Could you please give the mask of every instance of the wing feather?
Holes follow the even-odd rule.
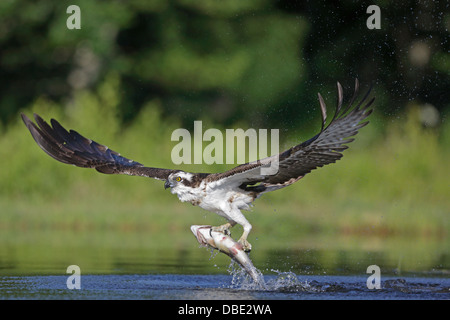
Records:
[[[55,159],[64,163],[86,168],[94,168],[99,172],[107,174],[122,174],[143,176],[161,180],[166,180],[170,173],[177,171],[176,170],[147,167],[138,162],[126,158],[105,146],[85,137],[73,130],[67,131],[58,121],[51,119],[51,126],[38,115],[34,114],[36,124],[31,121],[23,112],[21,115],[24,122],[36,142],[42,150]]]
[[[310,139],[293,147],[279,154],[249,163],[243,164],[225,172],[212,174],[205,174],[205,179],[218,185],[226,183],[238,186],[242,188],[261,191],[278,189],[294,183],[312,170],[337,161],[343,156],[341,152],[348,148],[347,144],[353,141],[359,129],[367,125],[369,121],[362,122],[374,111],[370,107],[373,103],[375,98],[367,101],[371,88],[367,92],[361,101],[354,107],[359,89],[359,83],[356,78],[354,93],[348,105],[343,109],[343,89],[338,81],[337,86],[337,106],[331,122],[326,127],[327,111],[325,101],[319,93],[318,97],[322,119],[320,132]],[[44,121],[38,114],[34,115],[37,125],[22,113],[22,119],[36,142],[48,155],[61,162],[87,168],[94,168],[101,173],[112,174],[122,174],[144,176],[164,180],[172,173],[179,170],[145,167],[140,163],[126,158],[105,146],[84,137],[74,130],[67,131],[58,121],[51,119],[51,126]],[[274,161],[278,161],[279,169],[275,175],[265,175],[261,174],[261,168],[270,166]],[[251,186],[260,183],[256,188]]]
[[[260,182],[263,187],[268,188],[272,190],[289,185],[297,181],[305,175],[315,169],[337,161],[344,155],[341,152],[348,148],[347,144],[355,140],[352,137],[358,133],[358,130],[367,125],[369,121],[361,122],[371,114],[372,110],[370,107],[373,103],[375,98],[367,101],[371,87],[360,102],[355,107],[354,103],[357,97],[359,86],[357,78],[355,81],[355,91],[348,105],[343,109],[343,89],[339,82],[337,84],[338,93],[336,111],[330,123],[325,127],[327,111],[326,110],[326,105],[322,96],[318,94],[319,103],[322,115],[322,124],[320,132],[310,139],[291,148],[277,155],[238,166],[226,172],[216,174],[212,174],[207,178],[212,181],[216,181],[222,179],[232,180],[238,182],[241,175],[241,187],[245,188],[250,185]],[[272,162],[278,160],[279,169],[277,173],[273,175],[262,176],[260,169],[264,166],[269,166]],[[260,187],[259,190],[265,189]]]

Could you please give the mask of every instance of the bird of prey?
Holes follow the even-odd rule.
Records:
[[[180,170],[149,167],[124,157],[105,146],[84,137],[74,130],[67,131],[58,121],[51,119],[51,126],[38,115],[34,114],[37,125],[22,113],[22,119],[36,142],[47,154],[60,162],[86,168],[94,168],[99,172],[106,174],[125,174],[135,176],[142,176],[165,181],[164,188],[170,188],[172,193],[177,195],[182,202],[188,202],[224,217],[228,222],[213,229],[229,235],[229,229],[236,224],[242,225],[243,233],[239,240],[247,252],[251,250],[251,246],[247,239],[252,227],[241,211],[249,209],[255,199],[265,193],[286,187],[296,182],[314,169],[337,161],[343,156],[341,152],[348,148],[347,144],[353,141],[359,129],[368,124],[368,121],[363,122],[372,112],[371,106],[375,98],[368,100],[370,89],[359,103],[354,106],[360,84],[356,78],[354,93],[347,106],[343,108],[343,90],[341,84],[337,83],[338,96],[336,109],[332,120],[326,125],[327,112],[325,103],[319,92],[318,98],[322,116],[321,131],[312,138],[276,155],[240,165],[223,173],[191,173]],[[270,166],[276,160],[278,165],[278,172],[269,175],[263,174],[261,169]]]

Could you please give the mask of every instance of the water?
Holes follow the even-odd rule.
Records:
[[[408,277],[387,277],[381,279],[381,289],[368,289],[366,284],[367,276],[311,276],[297,275],[291,272],[281,272],[269,275],[264,275],[266,289],[255,288],[250,279],[241,273],[237,272],[231,275],[181,275],[173,274],[157,275],[153,274],[139,275],[81,275],[80,280],[81,289],[68,289],[66,282],[69,276],[0,276],[0,298],[5,299],[123,299],[194,300],[210,300],[214,299],[223,300],[267,300],[281,300],[330,299],[334,300],[357,299],[450,299],[450,279],[446,278]]]
[[[156,234],[117,232],[84,232],[80,233],[31,231],[21,232],[3,230],[0,234],[0,299],[158,299],[171,300],[200,299],[262,299],[305,300],[334,299],[450,299],[450,261],[448,242],[439,239],[418,241],[413,239],[360,237],[355,239],[346,237],[316,237],[294,238],[280,243],[253,241],[255,250],[249,255],[255,266],[263,275],[266,285],[264,289],[254,285],[246,273],[235,264],[231,264],[228,256],[199,247],[191,234],[172,234],[167,238],[156,239]],[[66,272],[68,265],[78,265],[81,270],[81,290],[69,290],[65,284],[69,276]],[[368,289],[366,284],[369,275],[366,270],[372,264],[381,268],[381,289]]]

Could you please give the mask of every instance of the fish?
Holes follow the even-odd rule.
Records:
[[[209,247],[227,255],[243,267],[243,268],[250,276],[256,284],[262,288],[265,288],[265,283],[263,277],[256,267],[255,268],[251,260],[244,250],[243,246],[228,235],[222,232],[213,230],[213,227],[209,225],[192,225],[191,230],[199,243],[204,247]]]

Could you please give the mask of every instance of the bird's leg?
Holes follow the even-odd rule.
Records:
[[[222,225],[216,227],[212,227],[212,230],[215,231],[223,233],[226,235],[231,235],[230,228],[234,226],[237,223],[229,222]]]
[[[252,228],[251,224],[247,222],[246,224],[243,224],[244,231],[242,235],[238,241],[243,247],[243,250],[246,252],[250,252],[252,248],[251,244],[247,241],[248,234],[249,234]]]
[[[238,241],[242,246],[244,251],[248,252],[251,251],[252,246],[251,245],[247,240],[247,238],[252,228],[252,226],[245,217],[240,210],[236,209],[237,208],[232,208],[233,210],[232,211],[227,213],[229,222],[230,222],[232,226],[236,224],[236,223],[242,226],[244,230],[242,235]]]

